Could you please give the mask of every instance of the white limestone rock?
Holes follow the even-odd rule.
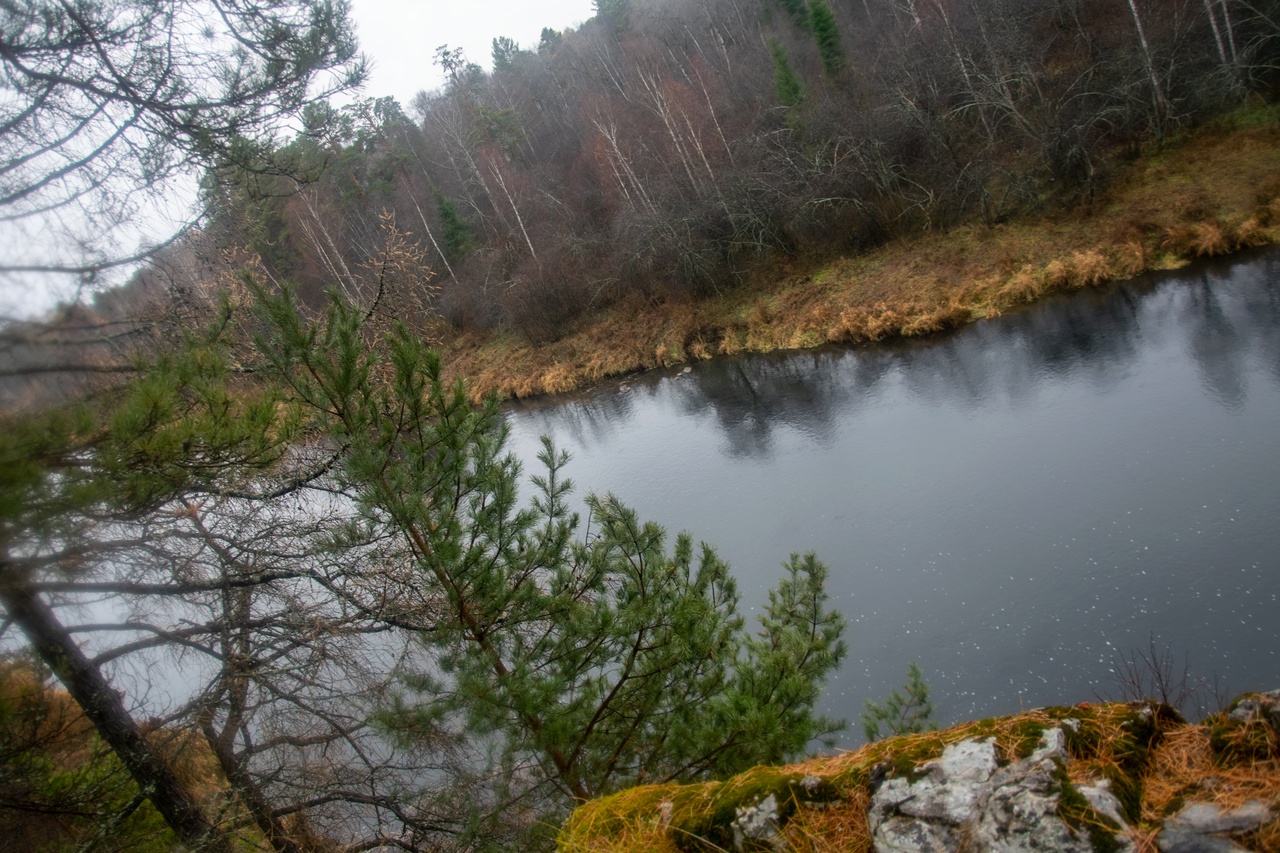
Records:
[[[970,740],[948,746],[940,758],[921,766],[915,779],[897,778],[886,780],[873,796],[869,815],[874,847],[880,853],[953,853],[962,849],[1012,853],[1033,850],[1049,853],[1091,853],[1093,846],[1088,836],[1072,829],[1057,815],[1062,789],[1060,778],[1066,757],[1064,732],[1056,727],[1045,732],[1038,747],[1030,757],[1000,768],[992,739]],[[1120,805],[1103,784],[1097,784],[1081,792],[1099,813],[1115,819],[1121,828]],[[1126,838],[1118,835],[1117,842],[1132,849]]]

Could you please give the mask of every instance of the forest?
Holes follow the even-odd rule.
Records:
[[[374,98],[344,109],[328,135],[304,133],[278,151],[313,169],[315,181],[225,171],[207,180],[209,219],[203,237],[216,246],[246,246],[272,276],[295,281],[306,300],[339,282],[357,292],[357,271],[383,250],[387,217],[422,251],[433,310],[455,330],[500,330],[537,342],[556,339],[581,316],[631,298],[688,299],[723,293],[777,260],[856,254],[903,235],[939,232],[962,222],[992,223],[1089,200],[1105,186],[1115,166],[1232,105],[1271,92],[1276,10],[1264,4],[1203,0],[1026,2],[1022,0],[776,0],[614,2],[573,33],[545,30],[540,44],[527,50],[495,37],[490,74],[444,45],[435,54],[449,81],[443,91],[419,94],[408,106]]]
[[[491,74],[446,45],[435,52],[449,83],[402,106],[390,99],[341,100],[363,77],[345,3],[212,0],[59,3],[18,0],[0,23],[0,64],[8,98],[0,106],[0,227],[73,235],[44,259],[15,237],[0,275],[70,275],[85,295],[42,320],[7,319],[0,335],[0,824],[20,850],[446,850],[547,848],[574,805],[633,784],[711,779],[806,753],[843,724],[814,713],[824,682],[845,653],[844,620],[826,604],[825,566],[815,554],[792,554],[756,624],[740,613],[732,571],[711,547],[642,520],[614,495],[575,496],[564,451],[548,442],[529,476],[505,449],[506,429],[495,397],[478,406],[429,345],[444,332],[555,340],[591,313],[666,300],[688,305],[729,292],[783,260],[857,255],[899,237],[1089,203],[1118,167],[1229,108],[1267,102],[1274,88],[1280,8],[1269,0],[597,0],[595,16],[575,32],[546,29],[536,47],[494,37]],[[198,215],[147,246],[122,239],[145,206],[186,178],[200,187]],[[114,270],[132,271],[118,287],[102,287]]]

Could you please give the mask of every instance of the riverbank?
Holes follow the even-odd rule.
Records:
[[[759,767],[723,782],[642,786],[582,805],[571,817],[557,839],[563,853],[644,850],[677,853],[688,851],[787,851],[791,853],[868,853],[872,850],[1039,850],[1060,853],[1280,850],[1280,691],[1242,696],[1227,709],[1196,724],[1187,723],[1172,708],[1151,702],[1050,708],[958,725],[943,731],[890,738],[851,752],[778,768]]]
[[[467,377],[476,400],[493,391],[504,397],[527,397],[568,392],[612,377],[724,354],[810,348],[829,343],[856,343],[932,333],[993,316],[1055,292],[1107,284],[1151,271],[1176,269],[1197,258],[1228,254],[1245,248],[1280,243],[1280,107],[1239,112],[1127,164],[1118,165],[1104,192],[1088,202],[993,226],[973,225],[896,240],[870,253],[807,265],[794,260],[765,269],[730,293],[699,301],[632,298],[574,324],[559,341],[536,345],[512,334],[444,333],[438,343],[450,374]]]

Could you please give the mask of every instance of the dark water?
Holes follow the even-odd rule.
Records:
[[[1228,690],[1280,688],[1280,254],[1274,253],[1057,300],[923,343],[712,361],[684,376],[651,374],[557,406],[514,406],[509,412],[515,451],[532,461],[539,434],[548,433],[575,455],[569,471],[581,490],[612,491],[647,517],[712,543],[733,565],[748,605],[759,604],[789,552],[814,549],[831,567],[830,598],[848,619],[849,656],[824,701],[824,710],[856,722],[865,699],[879,700],[901,682],[908,661],[921,662],[942,723],[1116,694],[1113,670],[1119,657],[1154,642],[1199,675],[1215,674]],[[861,738],[854,724],[845,743]]]

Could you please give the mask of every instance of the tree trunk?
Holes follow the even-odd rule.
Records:
[[[222,832],[212,825],[185,784],[178,778],[169,764],[146,739],[125,707],[122,698],[73,640],[52,609],[35,594],[11,562],[5,560],[0,563],[0,600],[12,621],[24,631],[36,653],[49,666],[95,727],[98,734],[123,763],[140,789],[150,800],[182,842],[193,850],[230,853],[230,846]]]

